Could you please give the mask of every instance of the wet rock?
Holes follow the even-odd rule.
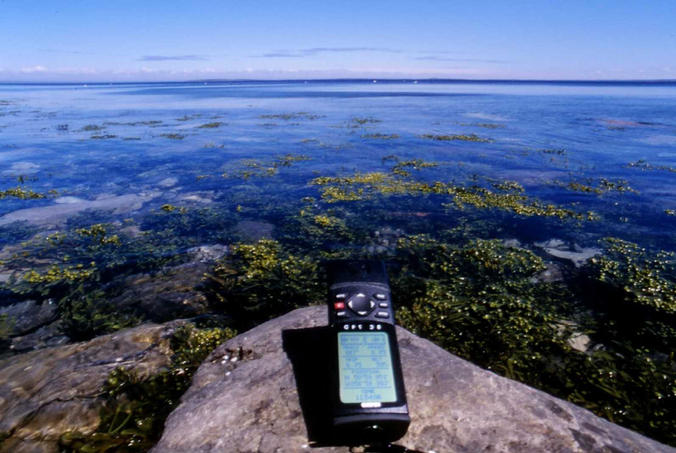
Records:
[[[145,318],[157,322],[162,322],[172,319],[196,316],[207,312],[207,301],[205,296],[197,287],[202,284],[203,274],[211,269],[210,263],[197,261],[163,269],[158,272],[150,274],[136,274],[125,278],[120,282],[116,282],[122,289],[121,294],[111,299],[111,306],[123,308],[133,308],[134,311],[142,313]]]
[[[61,332],[61,321],[56,321],[41,327],[35,331],[28,334],[11,338],[9,349],[15,353],[22,353],[43,348],[57,346],[69,343],[70,339]]]
[[[404,235],[403,229],[393,229],[388,226],[375,231],[373,235],[372,244],[365,247],[366,252],[370,254],[386,254],[393,255],[396,250],[396,246],[398,239]]]
[[[271,239],[274,229],[274,225],[265,222],[251,221],[245,221],[239,221],[235,227],[235,231],[247,241],[257,241],[261,239]]]
[[[588,335],[581,333],[574,333],[567,341],[567,342],[571,348],[580,352],[587,352],[591,344],[591,339]]]
[[[553,239],[546,241],[533,243],[534,245],[542,249],[549,255],[565,260],[569,260],[577,267],[581,267],[587,260],[596,255],[602,253],[601,249],[592,247],[588,248],[583,248],[576,244],[570,246],[560,239]]]
[[[564,273],[560,265],[550,262],[545,262],[546,269],[533,277],[533,281],[537,283],[537,282],[548,283],[560,282],[564,280]]]
[[[21,302],[3,307],[0,307],[0,316],[4,315],[9,323],[9,336],[15,336],[24,335],[54,321],[57,317],[57,307],[53,300],[49,300],[39,303],[33,300],[26,300]]]
[[[66,431],[77,430],[90,434],[99,424],[99,410],[103,402],[99,393],[110,372],[118,366],[133,369],[141,375],[153,374],[169,363],[171,352],[168,338],[183,321],[176,321],[163,325],[149,324],[107,335],[85,342],[39,350],[11,357],[0,362],[0,440],[0,452],[58,452],[58,437]]]
[[[452,452],[581,452],[585,451],[614,452],[676,452],[676,450],[606,421],[579,407],[473,365],[398,327],[398,336],[412,422],[407,434],[395,444],[419,451]],[[207,452],[214,451],[265,452],[288,451],[347,452],[347,447],[320,447],[310,449],[306,419],[312,426],[313,418],[308,409],[308,398],[302,407],[296,385],[298,379],[289,357],[298,356],[298,350],[312,346],[312,341],[304,341],[299,336],[318,331],[311,328],[326,325],[326,307],[307,307],[270,321],[234,338],[215,349],[195,374],[192,386],[182,398],[182,403],[167,419],[163,435],[153,452]],[[309,376],[310,381],[321,382],[323,376]],[[289,342],[295,336],[298,341]]]
[[[227,254],[228,248],[226,245],[218,244],[212,245],[204,245],[188,249],[187,252],[193,261],[204,263],[214,263]]]

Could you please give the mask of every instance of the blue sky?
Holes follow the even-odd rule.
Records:
[[[558,79],[676,79],[676,0],[627,1],[623,0],[400,1],[396,0],[235,1],[77,0],[0,0],[0,81],[90,81],[189,80],[211,78],[253,78],[257,79],[351,77],[407,77]]]

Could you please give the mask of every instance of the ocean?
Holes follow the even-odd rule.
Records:
[[[21,224],[33,231],[58,229],[86,211],[105,223],[130,219],[142,225],[144,217],[165,204],[221,210],[243,220],[277,223],[285,220],[259,207],[266,199],[277,207],[307,197],[321,198],[320,187],[310,184],[315,177],[389,171],[393,162],[420,159],[438,166],[416,170],[416,179],[489,187],[497,181],[517,182],[530,199],[583,213],[594,212],[596,221],[545,221],[537,216],[506,215],[499,209],[487,209],[487,218],[493,219],[480,236],[519,240],[523,245],[558,238],[572,247],[595,247],[598,240],[609,235],[659,249],[676,251],[676,83],[604,83],[412,81],[326,81],[242,82],[152,83],[148,84],[0,85],[0,187],[4,190],[19,186],[47,196],[37,199],[4,198],[0,205],[0,245],[25,239],[15,227]],[[425,197],[414,202],[410,231],[426,232],[419,215],[430,217],[430,233],[445,224],[457,225],[465,214],[475,220],[474,212],[443,207],[449,200]],[[304,156],[268,172],[249,167],[270,167],[280,156]],[[396,228],[409,232],[404,211],[396,220]],[[374,229],[391,226],[374,217]]]

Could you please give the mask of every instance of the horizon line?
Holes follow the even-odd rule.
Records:
[[[349,77],[327,78],[322,78],[225,78],[203,79],[169,80],[160,80],[150,81],[146,80],[128,81],[90,81],[86,80],[76,81],[26,81],[10,80],[0,81],[0,85],[120,85],[143,84],[171,84],[194,83],[210,83],[257,82],[263,83],[298,82],[365,82],[369,83],[380,82],[390,83],[395,82],[420,82],[487,83],[550,84],[632,84],[640,83],[647,84],[676,84],[676,78],[657,79],[653,78],[641,79],[581,79],[577,78],[565,79],[548,79],[508,78],[461,78],[427,77],[422,78],[408,77]]]

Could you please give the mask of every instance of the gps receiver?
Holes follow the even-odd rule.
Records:
[[[326,264],[329,282],[328,301],[329,321],[332,348],[335,356],[332,362],[332,424],[336,436],[356,442],[390,442],[402,438],[410,423],[394,322],[394,313],[389,285],[384,264],[379,261],[353,261],[332,261]]]

